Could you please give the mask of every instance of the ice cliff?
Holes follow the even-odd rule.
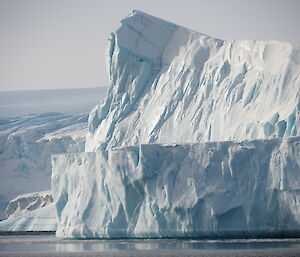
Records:
[[[107,98],[94,108],[90,114],[85,148],[87,152],[52,156],[52,192],[56,207],[58,223],[57,235],[61,237],[179,237],[209,235],[221,233],[276,233],[300,231],[299,189],[300,185],[300,50],[288,43],[275,41],[222,41],[159,19],[138,11],[134,12],[122,21],[118,30],[112,34],[107,52],[107,58],[110,86]]]
[[[86,151],[91,151],[129,145],[152,143],[180,143],[268,138],[300,135],[300,48],[293,47],[290,43],[274,41],[236,41],[230,40],[222,41],[162,20],[135,10],[131,15],[121,21],[121,26],[111,37],[107,53],[108,67],[111,85],[106,100],[94,108],[89,117],[89,131],[86,143]]]
[[[110,238],[131,237],[192,237],[225,234],[229,235],[242,233],[256,235],[273,232],[300,231],[300,137],[278,139],[232,142],[215,142],[168,146],[159,144],[134,146],[97,152],[57,155],[53,157],[52,192],[56,203],[58,222],[57,236],[62,237]]]

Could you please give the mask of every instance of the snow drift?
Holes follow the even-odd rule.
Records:
[[[213,142],[168,146],[159,144],[134,146],[91,153],[79,153],[53,156],[52,192],[56,205],[58,224],[57,236],[62,237],[110,238],[131,237],[193,237],[223,233],[242,233],[256,235],[262,233],[296,231],[300,231],[300,137],[236,142]]]

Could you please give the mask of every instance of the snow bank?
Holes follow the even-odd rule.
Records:
[[[300,137],[234,142],[216,142],[175,145],[153,144],[127,147],[105,151],[59,155],[53,156],[52,193],[56,206],[58,221],[57,236],[62,237],[96,237],[107,238],[130,237],[179,237],[209,235],[220,233],[235,233],[239,232],[257,234],[263,232],[282,232],[300,230]]]
[[[131,15],[121,21],[121,27],[112,35],[107,52],[107,60],[110,79],[110,87],[106,100],[94,108],[89,117],[89,131],[86,142],[86,152],[130,145],[153,143],[175,143],[258,139],[300,135],[300,49],[293,47],[290,43],[275,41],[235,41],[231,40],[225,41],[219,40],[162,20],[135,10]]]

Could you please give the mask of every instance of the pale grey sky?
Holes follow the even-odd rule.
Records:
[[[110,33],[119,27],[119,20],[125,17],[134,9],[140,10],[164,19],[206,34],[223,39],[273,39],[293,42],[295,46],[300,46],[300,0],[175,0],[171,1],[157,0],[125,0],[121,1],[83,0],[0,0],[0,90],[56,89],[61,88],[84,88],[107,85],[107,78],[104,54]]]

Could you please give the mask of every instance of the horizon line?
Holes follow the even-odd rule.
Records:
[[[84,90],[89,89],[104,88],[109,86],[93,86],[95,87],[90,87],[84,88],[86,87],[80,88],[57,88],[41,89],[23,89],[17,90],[19,89],[13,90],[1,90],[0,88],[0,93],[9,92],[21,92],[38,91],[47,91],[64,90]]]

